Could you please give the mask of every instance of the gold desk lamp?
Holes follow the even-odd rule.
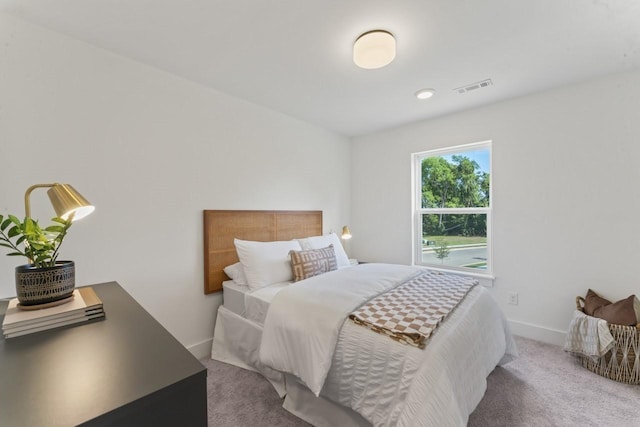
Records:
[[[25,216],[31,218],[30,201],[30,195],[33,190],[37,188],[49,188],[47,193],[53,207],[58,217],[67,220],[73,213],[72,221],[78,220],[92,213],[96,208],[70,185],[66,184],[53,183],[51,184],[38,184],[30,186],[25,193]]]

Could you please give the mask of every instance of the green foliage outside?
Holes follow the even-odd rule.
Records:
[[[479,245],[486,244],[487,240],[486,236],[424,236],[423,241],[423,248],[432,248],[441,245],[444,241],[450,246]],[[427,242],[431,242],[428,245]]]
[[[37,268],[54,266],[58,256],[60,246],[72,224],[72,218],[65,220],[61,218],[53,218],[52,220],[55,224],[42,229],[37,222],[28,217],[22,222],[16,217],[12,215],[8,215],[6,219],[0,214],[0,246],[10,249],[8,256],[24,256]],[[24,242],[24,249],[19,248]]]
[[[450,250],[446,241],[446,240],[440,243],[434,250],[436,257],[441,260],[441,263],[444,263],[444,259],[449,256]]]
[[[489,207],[489,195],[490,175],[480,169],[478,163],[463,155],[453,155],[451,162],[443,157],[430,157],[422,160],[422,208],[454,208]],[[423,216],[423,236],[486,236],[486,215],[480,214],[428,214]]]

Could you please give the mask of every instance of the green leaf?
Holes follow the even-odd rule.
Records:
[[[8,248],[11,256],[23,256],[29,258],[35,266],[53,266],[58,255],[58,251],[66,235],[68,230],[72,224],[70,219],[66,220],[59,217],[52,218],[53,224],[45,228],[40,226],[37,220],[27,217],[21,222],[15,215],[0,215],[0,246]],[[18,249],[19,244],[24,246]]]
[[[24,229],[25,233],[37,233],[39,229],[37,222],[33,221],[31,218],[27,218],[24,223]]]
[[[10,228],[7,234],[9,238],[12,238],[20,234],[20,229],[19,227],[14,225],[12,228]]]

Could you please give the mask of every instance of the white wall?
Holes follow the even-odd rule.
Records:
[[[23,193],[33,183],[63,182],[70,183],[98,207],[95,213],[74,225],[63,247],[62,258],[76,261],[77,286],[116,280],[186,346],[208,351],[208,340],[212,337],[215,311],[222,295],[203,295],[202,209],[318,209],[324,212],[324,230],[336,230],[349,221],[349,140],[289,117],[225,95],[8,16],[0,16],[0,213],[24,216]],[[14,267],[23,261],[5,256],[0,257],[0,297],[14,296]],[[43,189],[32,193],[32,215],[45,223],[54,215]]]
[[[351,145],[343,137],[12,18],[0,15],[0,213],[23,215],[23,192],[30,184],[56,181],[71,183],[95,204],[98,211],[72,228],[62,256],[76,261],[78,285],[117,280],[186,346],[206,350],[220,295],[203,295],[201,209],[323,209],[326,231],[349,224],[354,236],[348,246],[350,254],[363,260],[411,263],[410,153],[491,139],[493,143],[494,260],[496,280],[491,291],[519,333],[557,343],[569,322],[575,298],[590,287],[615,300],[640,291],[634,268],[640,256],[637,244],[640,170],[640,72],[608,77],[355,139]],[[0,296],[15,296],[13,271],[18,259],[0,256]],[[53,214],[41,189],[32,194],[34,216],[44,222]],[[507,292],[519,293],[519,306],[506,305]]]
[[[640,210],[640,79],[640,72],[608,77],[573,86],[558,89],[354,139],[352,153],[352,249],[360,260],[411,263],[411,153],[493,139],[493,222],[495,282],[491,291],[519,334],[557,343],[561,342],[573,312],[575,296],[584,295],[589,287],[615,300],[640,292],[637,266],[640,261],[640,222],[637,217]],[[519,293],[519,306],[507,305],[507,292]]]

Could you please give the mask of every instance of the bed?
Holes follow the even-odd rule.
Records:
[[[496,365],[506,363],[518,354],[504,316],[486,289],[479,285],[473,286],[433,333],[424,349],[400,343],[344,318],[334,301],[342,301],[342,297],[334,298],[344,289],[360,289],[346,292],[356,296],[353,305],[360,305],[360,299],[381,294],[387,283],[406,282],[426,273],[421,268],[385,264],[345,265],[343,260],[340,268],[293,283],[287,280],[277,281],[258,288],[246,286],[230,266],[238,265],[239,257],[246,261],[236,239],[252,242],[269,242],[318,241],[327,243],[329,236],[322,234],[322,213],[318,211],[204,211],[206,277],[205,290],[223,290],[223,304],[217,312],[211,358],[259,372],[267,378],[284,400],[285,409],[316,426],[382,426],[393,425],[416,426],[464,426],[486,390],[486,378]],[[295,329],[303,333],[286,338]],[[372,293],[365,297],[357,292]]]

